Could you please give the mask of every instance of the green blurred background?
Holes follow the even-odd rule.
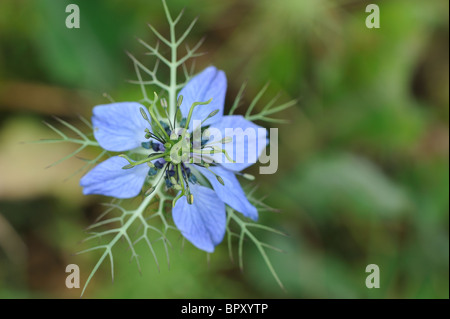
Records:
[[[196,0],[167,0],[173,14],[187,8],[179,32],[197,15],[200,19],[189,39],[191,45],[206,35],[203,50],[209,53],[197,59],[196,72],[211,64],[226,71],[229,84],[226,103],[229,108],[242,83],[248,79],[245,103],[236,111],[242,115],[251,99],[268,80],[271,84],[262,102],[268,102],[274,94],[281,91],[281,100],[298,99],[298,104],[277,116],[290,122],[279,126],[279,168],[277,174],[257,176],[259,196],[269,195],[265,202],[281,211],[261,213],[260,222],[288,233],[289,237],[258,233],[266,242],[285,250],[269,254],[287,292],[278,287],[255,247],[246,242],[244,249],[244,273],[229,258],[225,241],[208,260],[205,254],[187,243],[182,251],[176,236],[168,270],[162,246],[157,250],[161,265],[160,273],[147,249],[140,249],[142,272],[141,276],[124,243],[117,247],[115,253],[115,281],[111,283],[109,263],[102,265],[85,294],[89,298],[449,298],[449,125],[449,2],[445,0],[344,1],[318,0],[236,0],[218,1]],[[139,87],[125,81],[135,77],[132,63],[125,54],[125,49],[146,63],[152,62],[134,36],[153,44],[155,40],[146,24],[150,22],[165,35],[168,30],[161,3],[157,1],[105,1],[1,0],[0,5],[0,298],[78,298],[81,290],[65,288],[65,265],[73,263],[80,265],[82,285],[99,256],[94,253],[73,257],[85,235],[83,231],[102,211],[100,204],[105,198],[82,195],[78,183],[81,173],[65,181],[84,162],[75,158],[48,169],[44,167],[74,151],[71,144],[33,145],[19,142],[55,137],[41,120],[55,124],[53,114],[83,128],[77,114],[90,118],[93,105],[108,102],[102,94],[106,92],[117,101],[141,100]],[[378,3],[381,13],[381,29],[367,29],[365,8],[368,3]],[[67,29],[65,7],[70,3],[79,4],[81,13],[81,29]],[[381,288],[367,290],[365,269],[367,264],[378,264],[381,272]],[[86,151],[83,156],[92,159],[96,152]]]

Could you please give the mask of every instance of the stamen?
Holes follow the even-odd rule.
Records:
[[[156,143],[152,143],[151,148],[152,146],[152,150],[156,152],[161,151],[159,145],[160,147],[160,145]]]
[[[148,128],[147,127],[144,131],[146,132],[145,137],[146,139],[153,138],[159,141],[159,142],[164,143],[160,137],[151,132],[150,132]],[[151,121],[150,121],[145,113],[144,109],[141,106],[140,111],[143,117],[149,124],[152,127]]]
[[[174,178],[173,176],[169,178],[170,182],[174,185],[177,185],[178,183],[176,179],[175,180],[175,176]]]
[[[221,110],[217,109],[215,110],[208,115],[201,123],[203,124],[205,121],[214,116]]]
[[[197,182],[197,178],[194,174],[190,174],[188,180],[189,178],[189,180],[192,184],[196,184]]]
[[[182,187],[184,191],[184,193],[186,193],[185,190],[186,190],[184,182],[184,179],[182,173],[182,169],[181,165],[177,165],[178,180],[179,180]]]
[[[219,182],[220,183],[224,186],[225,186],[225,184],[223,180],[220,176],[216,175],[216,178]]]
[[[193,197],[191,193],[190,192],[189,185],[187,179],[186,180],[187,175],[183,175],[183,171],[184,169],[183,165],[179,164],[177,166],[176,164],[177,173],[177,177],[181,186],[178,184],[176,185],[180,186],[180,190],[183,191],[179,194],[181,195],[185,195],[189,204],[193,204]],[[169,178],[174,185],[175,183],[173,182],[176,182],[174,177]],[[179,199],[178,195],[176,199],[175,199],[173,204]],[[175,190],[176,189],[178,188],[174,186]]]
[[[179,165],[182,166],[182,169],[184,173],[184,175],[182,175],[182,176],[184,180],[187,192],[187,194],[191,194],[190,191],[187,175],[186,169],[184,165],[183,164]]]
[[[164,157],[166,155],[163,153],[151,153],[148,158],[144,159],[139,161],[133,162],[127,156],[123,154],[119,155],[121,157],[125,158],[130,164],[124,166],[123,169],[128,169],[141,164],[150,162],[150,161]]]
[[[183,96],[181,95],[180,95],[177,101],[177,105],[175,114],[174,115],[173,124],[174,122],[174,127],[176,127],[177,120],[176,122],[178,111],[179,111],[183,100]],[[183,126],[185,125],[180,125]]]
[[[122,154],[118,155],[118,156],[123,158],[127,160],[130,164],[133,164],[134,163],[128,156],[124,154]]]
[[[157,169],[162,169],[164,166],[163,162],[162,164],[161,161],[156,161],[154,164]]]
[[[149,188],[144,194],[144,196],[147,196],[151,194],[156,188],[157,187],[153,186]],[[164,174],[165,173],[161,174],[158,180],[154,185],[159,185],[160,182],[164,175]],[[167,164],[165,169],[167,170],[168,165]]]
[[[181,105],[183,100],[183,97],[184,96],[180,95],[177,101],[177,106],[178,108],[182,106]]]
[[[214,175],[221,185],[222,184],[224,187],[225,185],[225,184],[222,178],[211,170],[209,169],[209,165],[204,164],[206,165],[204,167],[210,172]]]
[[[167,109],[168,106],[167,101],[165,98],[162,98],[160,102],[162,107],[166,109]]]
[[[142,116],[144,119],[145,120],[151,125],[151,123],[143,107],[140,107],[140,112]]]

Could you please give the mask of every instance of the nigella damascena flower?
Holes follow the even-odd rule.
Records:
[[[242,175],[241,171],[254,163],[267,144],[267,131],[239,115],[223,116],[227,81],[224,72],[213,67],[209,67],[189,81],[179,94],[178,99],[181,104],[177,110],[181,115],[180,123],[171,122],[169,118],[155,120],[155,114],[138,103],[132,102],[115,103],[96,106],[93,111],[94,135],[100,146],[106,150],[117,152],[132,151],[136,153],[146,152],[147,158],[135,161],[126,156],[114,156],[96,166],[79,181],[84,194],[98,194],[120,198],[129,198],[137,196],[141,191],[147,179],[164,180],[166,188],[172,188],[178,191],[172,213],[174,222],[185,238],[197,247],[211,253],[215,246],[221,242],[226,230],[226,205],[254,220],[258,217],[257,209],[248,201],[236,175]],[[187,146],[188,152],[182,152]],[[202,137],[196,140],[196,135]]]

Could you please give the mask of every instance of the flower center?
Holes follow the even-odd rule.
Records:
[[[187,118],[182,118],[177,125],[176,119],[182,102],[181,95],[177,103],[177,109],[172,123],[167,112],[167,101],[161,98],[161,105],[167,117],[168,123],[157,118],[154,110],[156,105],[157,96],[155,93],[155,102],[149,107],[148,111],[141,107],[140,111],[142,116],[149,124],[151,129],[145,129],[145,138],[150,140],[141,144],[142,148],[153,151],[145,159],[138,161],[133,161],[125,155],[118,155],[128,160],[129,164],[124,166],[123,169],[130,169],[137,165],[146,163],[149,167],[148,175],[150,178],[157,175],[158,171],[163,170],[160,179],[164,178],[167,188],[173,188],[180,193],[174,198],[173,206],[179,198],[186,195],[187,203],[192,204],[194,199],[189,187],[189,183],[193,184],[197,183],[197,177],[187,165],[193,163],[193,156],[199,157],[200,161],[194,164],[204,167],[214,174],[219,182],[224,185],[223,179],[210,170],[209,166],[217,165],[212,161],[211,154],[222,153],[232,162],[226,151],[217,145],[230,142],[232,140],[226,139],[208,144],[209,138],[209,134],[203,134],[208,127],[202,128],[201,126],[194,128],[194,132],[189,132],[189,127],[195,107],[208,104],[210,103],[212,99],[206,102],[197,102],[193,103],[189,111]],[[220,110],[215,110],[200,122],[202,124],[207,120],[217,114]],[[201,136],[201,141],[196,141],[191,138],[194,136]],[[149,195],[156,187],[152,187],[144,194]],[[203,156],[209,156],[208,161],[203,160]],[[159,180],[154,185],[159,184]]]

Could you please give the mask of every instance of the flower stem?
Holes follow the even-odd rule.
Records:
[[[169,97],[169,118],[175,117],[174,116],[176,109],[177,75],[178,62],[177,59],[177,51],[178,45],[176,39],[175,28],[175,24],[171,17],[166,5],[165,0],[163,2],[170,27],[170,40],[171,44],[170,49],[171,49],[170,72]]]

